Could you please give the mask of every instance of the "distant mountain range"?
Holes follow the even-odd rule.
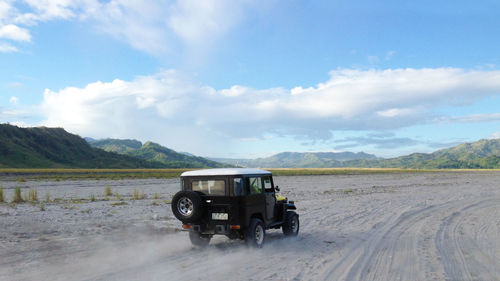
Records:
[[[284,168],[321,168],[341,166],[341,162],[352,160],[359,160],[376,159],[376,155],[369,154],[362,152],[357,153],[349,152],[282,152],[266,158],[248,159],[209,158],[215,161],[245,167],[261,167]]]
[[[374,159],[368,160],[362,159],[342,162],[342,166],[349,167],[370,167],[393,168],[433,169],[468,169],[472,168],[483,169],[487,168],[492,169],[500,168],[500,139],[484,139],[470,143],[464,143],[454,147],[440,150],[430,154],[420,153],[415,153],[405,156],[387,159]]]
[[[67,132],[61,128],[48,128],[44,127],[28,128],[22,128],[6,124],[0,124],[0,168],[207,168],[240,166],[245,167],[280,168],[312,168],[345,167],[400,168],[422,169],[463,168],[500,168],[500,139],[481,140],[471,143],[464,143],[454,147],[440,150],[430,154],[418,153],[388,159],[378,158],[374,155],[361,152],[357,153],[347,152],[309,152],[305,153],[295,152],[283,152],[270,157],[253,159],[232,159],[216,158],[208,159],[196,156],[186,152],[178,152],[152,142],[142,143],[136,140],[129,140],[109,139],[97,140],[89,138],[84,139],[76,135]]]
[[[428,154],[422,153],[416,153],[405,156],[387,159],[379,158],[372,154],[347,152],[339,153],[327,152],[307,153],[300,153],[290,152],[280,153],[266,158],[248,159],[236,159],[210,158],[216,161],[246,167],[279,168],[315,168],[340,167],[394,168],[425,169],[437,169],[500,168],[500,139],[492,139],[490,140],[481,140],[471,143],[464,143],[455,147],[439,150],[433,153]]]
[[[201,157],[186,153],[180,153],[155,143],[149,141],[143,144],[140,141],[127,139],[109,139],[95,140],[87,138],[87,140],[91,146],[102,149],[106,151],[122,154],[139,158],[152,163],[160,163],[169,168],[212,168],[231,167],[231,164],[224,164]]]

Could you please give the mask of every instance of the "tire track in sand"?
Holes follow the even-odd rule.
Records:
[[[346,245],[346,255],[334,264],[330,264],[330,269],[324,273],[323,280],[409,280],[473,280],[479,274],[471,275],[466,264],[466,260],[461,250],[461,240],[457,238],[459,231],[457,226],[460,219],[471,212],[476,213],[486,208],[499,206],[499,199],[489,199],[487,200],[469,202],[455,201],[413,209],[402,213],[396,218],[389,218],[382,223],[377,224],[375,229],[364,234],[361,239],[352,245]],[[493,274],[486,275],[485,280],[498,280],[494,271],[499,265],[490,261],[489,272],[493,270]],[[472,233],[465,233],[466,237],[474,237]],[[493,222],[485,220],[484,224]],[[434,244],[432,239],[435,235]],[[440,261],[436,261],[436,256]],[[485,269],[483,265],[480,269]]]
[[[498,215],[500,208],[500,199],[489,199],[467,206],[445,218],[439,227],[435,237],[435,243],[438,254],[442,262],[447,279],[452,280],[500,280],[500,273],[498,269],[500,265],[499,258],[496,253],[500,250],[499,245],[490,245],[481,243],[483,240],[494,239],[495,235],[499,235],[499,230],[493,231],[489,231],[490,227],[496,227],[500,219]]]

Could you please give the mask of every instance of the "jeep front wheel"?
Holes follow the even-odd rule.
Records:
[[[206,247],[209,243],[211,239],[211,237],[210,235],[202,234],[198,232],[194,231],[190,231],[189,234],[189,238],[192,244],[197,247]]]
[[[251,221],[249,226],[245,234],[245,240],[248,246],[260,248],[263,246],[265,238],[265,228],[263,223],[260,219],[254,218]]]
[[[172,211],[176,218],[185,223],[196,222],[201,218],[203,211],[203,207],[201,198],[199,194],[195,192],[191,191],[180,191],[175,194],[172,200],[171,205]]]
[[[285,219],[282,228],[283,232],[285,236],[297,236],[299,231],[300,224],[299,223],[299,216],[293,211],[287,211],[285,215]]]

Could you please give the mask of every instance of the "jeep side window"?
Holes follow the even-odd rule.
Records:
[[[265,177],[263,178],[264,184],[264,188],[266,192],[272,192],[273,190],[271,181],[270,177]]]
[[[244,195],[242,180],[242,178],[234,178],[234,192],[235,196],[239,196]]]
[[[249,190],[249,194],[261,194],[262,192],[262,182],[260,177],[250,177],[249,179],[248,177],[249,186],[248,184]]]

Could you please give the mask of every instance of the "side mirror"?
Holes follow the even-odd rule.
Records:
[[[280,192],[280,190],[279,186],[275,186],[275,190],[278,192]]]

